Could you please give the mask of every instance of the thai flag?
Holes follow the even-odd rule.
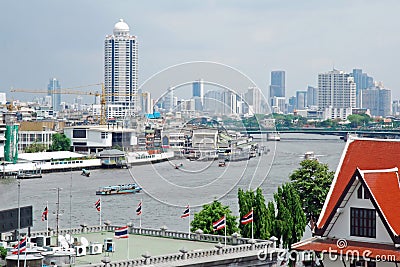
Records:
[[[125,227],[115,228],[115,232],[114,237],[117,238],[127,238],[129,237],[128,232],[128,226],[123,226]]]
[[[190,210],[189,205],[188,205],[181,216],[181,218],[185,218],[190,216]]]
[[[14,251],[11,253],[15,255],[25,251],[27,246],[27,239],[25,236],[18,244],[14,246],[14,249],[16,249],[16,251]]]
[[[139,215],[143,214],[142,213],[142,201],[140,201],[136,210],[136,214]]]
[[[99,211],[100,213],[101,209],[101,201],[102,200],[98,199],[95,204],[95,206],[98,212]]]
[[[213,230],[216,231],[222,229],[226,227],[226,219],[224,215],[222,218],[217,221],[213,223]]]
[[[41,221],[42,219],[42,221],[46,221],[47,220],[48,212],[48,208],[47,205],[42,213]]]
[[[247,224],[251,222],[253,222],[253,210],[250,211],[250,212],[245,215],[241,218],[241,224],[245,224],[243,225]]]

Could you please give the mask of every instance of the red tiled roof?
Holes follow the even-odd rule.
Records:
[[[396,235],[399,235],[400,231],[400,195],[399,178],[397,172],[391,171],[393,172],[370,172],[364,173],[363,177],[372,195],[391,228]]]
[[[355,255],[359,255],[361,259],[365,256],[367,258],[371,259],[375,259],[383,261],[392,261],[400,262],[400,250],[395,248],[393,245],[386,245],[371,243],[339,240],[339,242],[343,242],[338,244],[338,240],[328,239],[330,240],[314,239],[302,241],[292,245],[292,249],[300,251],[307,251],[324,252],[325,255],[330,253],[333,255],[342,255],[343,257]],[[348,244],[342,245],[344,241]]]
[[[342,193],[352,177],[357,168],[363,170],[384,169],[388,169],[396,167],[400,165],[400,141],[392,140],[364,139],[356,139],[348,141],[344,154],[342,157],[342,162],[339,164],[334,183],[331,188],[323,210],[318,221],[317,226],[320,230],[325,225],[329,216],[332,212]],[[393,210],[392,212],[397,212]]]

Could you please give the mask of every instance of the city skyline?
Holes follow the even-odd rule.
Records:
[[[353,69],[361,69],[379,81],[383,81],[385,87],[392,90],[394,99],[398,99],[400,83],[393,72],[400,54],[397,49],[400,37],[393,34],[400,24],[395,18],[400,5],[397,1],[376,2],[372,1],[336,1],[332,3],[311,0],[306,3],[283,1],[256,1],[249,4],[244,1],[193,1],[189,3],[181,1],[152,1],[144,3],[122,2],[111,3],[90,1],[81,2],[75,1],[62,2],[42,1],[36,3],[17,1],[7,1],[2,4],[7,11],[0,19],[0,27],[3,37],[0,48],[3,52],[0,67],[0,92],[7,92],[7,98],[29,100],[35,96],[8,92],[10,88],[46,89],[49,78],[56,77],[66,88],[102,82],[104,75],[103,39],[110,33],[115,22],[122,18],[130,25],[132,34],[137,35],[140,44],[139,67],[139,86],[153,74],[167,67],[184,62],[200,60],[219,62],[237,68],[254,80],[267,97],[271,70],[282,70],[286,71],[286,97],[293,95],[299,90],[306,90],[308,86],[317,86],[318,73],[326,72],[334,68],[349,72]]]

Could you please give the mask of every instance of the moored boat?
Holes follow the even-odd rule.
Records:
[[[107,186],[99,188],[100,189],[96,191],[96,195],[105,195],[124,194],[132,194],[141,192],[142,188],[140,187],[136,184],[125,184],[123,185]]]

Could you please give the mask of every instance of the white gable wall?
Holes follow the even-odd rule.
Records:
[[[376,238],[372,238],[353,236],[350,235],[350,207],[357,208],[375,209],[370,199],[357,199],[357,189],[361,183],[357,180],[355,180],[356,185],[357,184],[356,188],[349,198],[349,200],[343,209],[343,213],[339,215],[339,216],[327,237],[339,239],[342,238],[349,240],[365,242],[389,244],[394,244],[384,225],[378,213],[376,213]]]

